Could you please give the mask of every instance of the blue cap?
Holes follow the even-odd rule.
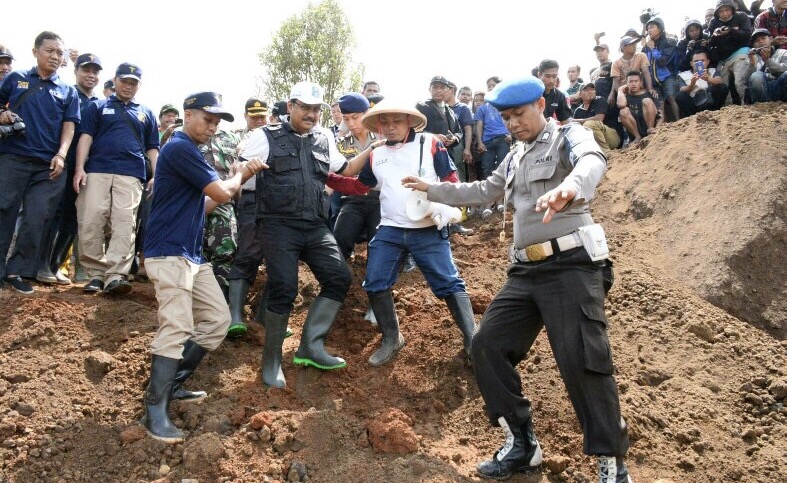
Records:
[[[223,119],[230,122],[234,122],[234,116],[225,110],[224,109],[222,103],[222,96],[218,93],[206,91],[193,94],[187,97],[184,101],[183,108],[186,110],[194,109],[218,115]]]
[[[497,109],[502,110],[532,103],[536,101],[543,96],[545,87],[542,81],[535,77],[529,75],[519,78],[505,81],[500,83],[490,92],[486,94],[485,101]]]
[[[344,95],[339,98],[338,103],[342,114],[363,113],[367,111],[370,107],[370,103],[368,99],[360,93],[353,92]]]
[[[85,65],[92,64],[96,65],[100,69],[102,69],[101,61],[98,57],[93,54],[87,53],[78,56],[75,65],[77,68],[81,67]]]
[[[121,63],[116,70],[115,76],[122,79],[131,78],[141,81],[142,70],[136,65],[129,63]]]

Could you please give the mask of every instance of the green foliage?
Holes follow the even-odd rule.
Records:
[[[329,103],[344,92],[359,90],[364,72],[364,65],[353,63],[352,58],[356,44],[353,31],[344,12],[336,0],[323,0],[315,5],[310,2],[302,13],[286,19],[277,32],[273,34],[271,42],[267,49],[258,55],[265,72],[262,82],[262,96],[273,101],[286,99],[292,86],[297,82],[306,81],[316,82],[326,89],[325,101]]]

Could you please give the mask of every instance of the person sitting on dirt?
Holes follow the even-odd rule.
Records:
[[[696,50],[692,57],[692,70],[679,73],[680,91],[676,97],[682,118],[692,115],[705,110],[717,110],[722,108],[729,92],[729,88],[723,81],[714,68],[708,67],[710,62],[707,52],[703,50]]]
[[[180,387],[193,373],[207,352],[216,350],[224,339],[231,319],[228,307],[211,266],[202,256],[202,251],[206,213],[232,199],[244,183],[265,166],[259,159],[236,163],[231,177],[222,181],[215,170],[204,158],[199,148],[212,138],[221,120],[233,121],[234,117],[223,109],[220,95],[212,92],[201,92],[190,96],[183,102],[185,112],[183,130],[175,133],[161,151],[157,164],[155,189],[144,248],[146,271],[154,286],[158,303],[158,330],[151,344],[152,359],[150,380],[144,396],[145,414],[142,423],[152,438],[170,443],[182,442],[185,434],[172,423],[167,412],[171,400],[197,400],[207,396],[204,391],[188,391]]]
[[[469,358],[475,323],[472,306],[463,281],[453,260],[449,239],[448,222],[461,217],[462,213],[443,205],[436,205],[432,215],[416,221],[408,216],[406,207],[411,193],[400,184],[402,177],[416,173],[430,180],[457,181],[456,169],[444,146],[435,135],[421,131],[426,125],[426,116],[417,110],[386,99],[376,105],[363,116],[362,121],[365,128],[387,139],[385,145],[374,148],[368,162],[359,173],[358,182],[380,191],[381,222],[376,234],[368,245],[367,269],[363,287],[367,293],[382,336],[381,346],[369,357],[369,364],[377,367],[389,362],[406,342],[400,331],[392,291],[405,256],[411,254],[435,296],[445,301],[463,336],[464,353]]]
[[[710,37],[708,46],[711,62],[715,64],[718,71],[725,83],[729,84],[731,76],[735,86],[731,91],[733,103],[742,104],[744,100],[747,81],[746,73],[748,69],[747,55],[752,31],[752,24],[748,16],[743,12],[737,12],[737,3],[733,0],[718,0],[714,15],[708,27]]]
[[[582,85],[579,92],[582,103],[574,110],[573,119],[592,131],[597,142],[604,152],[608,154],[609,150],[619,148],[622,140],[614,129],[604,124],[605,119],[608,110],[607,99],[601,96],[596,96],[596,90],[595,85],[593,82]]]
[[[780,101],[787,102],[787,49],[775,49],[772,45],[772,38],[770,32],[766,29],[756,29],[752,35],[751,43],[752,47],[749,53],[748,92],[751,103],[774,101]]]
[[[638,71],[630,71],[626,77],[626,84],[620,87],[617,94],[617,106],[620,110],[620,118],[623,125],[629,134],[631,140],[630,145],[638,144],[642,139],[655,131],[657,113],[657,107],[650,93],[643,88],[643,74]]]
[[[505,443],[491,459],[478,464],[476,471],[481,477],[505,481],[515,473],[536,472],[544,458],[534,432],[531,403],[523,394],[517,365],[525,358],[542,329],[546,329],[556,362],[584,434],[584,453],[597,456],[600,483],[631,483],[624,460],[630,443],[621,413],[604,308],[605,293],[612,285],[612,273],[606,241],[601,226],[593,223],[588,204],[606,169],[606,158],[589,131],[573,123],[561,127],[552,119],[544,119],[544,83],[529,76],[500,83],[486,98],[499,112],[518,144],[489,178],[473,183],[441,183],[412,176],[402,179],[404,186],[426,192],[429,200],[455,206],[487,203],[502,196],[514,207],[512,259],[507,281],[485,312],[472,345],[473,368],[490,423],[501,426],[506,434]]]

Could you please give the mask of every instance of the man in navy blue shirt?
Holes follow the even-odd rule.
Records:
[[[162,150],[156,173],[156,190],[146,231],[144,250],[147,274],[154,283],[159,306],[158,315],[159,328],[151,345],[152,360],[150,381],[144,397],[146,413],[142,423],[154,439],[172,443],[182,442],[184,435],[170,420],[167,411],[171,399],[194,400],[205,397],[207,393],[187,391],[180,386],[192,374],[207,352],[215,350],[224,339],[231,319],[228,307],[211,267],[202,256],[202,249],[206,214],[232,199],[244,183],[265,166],[259,159],[235,163],[231,178],[221,180],[213,167],[209,165],[198,146],[208,142],[215,133],[221,120],[234,121],[234,117],[223,109],[220,95],[213,92],[202,92],[189,96],[184,102],[184,123],[182,131],[176,132]]]
[[[83,288],[86,293],[103,292],[113,294],[126,294],[132,289],[127,278],[134,259],[137,213],[143,194],[143,183],[148,180],[148,189],[152,190],[153,179],[147,180],[145,155],[150,159],[151,167],[155,170],[159,146],[158,127],[155,115],[150,109],[134,102],[141,80],[142,70],[136,65],[124,63],[117,68],[115,76],[115,94],[106,99],[92,102],[87,109],[81,124],[73,186],[78,195],[77,202],[80,262],[92,280]],[[105,245],[105,228],[111,224],[110,244]]]
[[[0,87],[0,124],[19,127],[20,117],[26,127],[24,136],[19,132],[0,140],[0,164],[2,171],[0,178],[0,279],[21,293],[30,294],[34,290],[23,278],[34,278],[37,272],[38,256],[44,231],[50,222],[64,189],[66,179],[62,174],[67,153],[72,141],[76,124],[80,121],[79,102],[75,88],[62,81],[56,72],[64,60],[65,51],[62,39],[54,32],[44,31],[36,37],[33,50],[37,65],[30,70],[13,72],[7,75]],[[19,215],[20,223],[14,251],[6,259]],[[24,200],[24,212],[20,217],[19,210]]]

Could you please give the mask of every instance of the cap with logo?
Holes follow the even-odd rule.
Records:
[[[432,77],[430,81],[430,86],[433,84],[437,83],[442,84],[448,87],[449,86],[454,85],[449,81],[445,78],[446,77],[439,75],[435,75],[437,76]]]
[[[99,71],[103,68],[100,60],[96,55],[88,53],[83,54],[79,55],[75,63],[75,67],[78,68],[83,66],[92,64],[98,67]]]
[[[526,76],[506,81],[500,83],[490,92],[485,97],[486,101],[498,110],[502,110],[532,103],[536,101],[543,96],[545,87],[542,81],[533,76]]]
[[[247,100],[244,108],[247,115],[251,117],[259,117],[268,115],[269,111],[268,104],[264,101],[252,97]]]
[[[327,108],[331,107],[323,101],[324,91],[323,87],[313,82],[298,82],[292,88],[289,97],[290,101],[297,100],[308,105],[321,105]]]
[[[603,43],[593,47],[593,50],[596,51],[605,50],[609,51],[609,48],[607,44],[603,44]]]
[[[765,35],[770,36],[772,36],[769,30],[764,28],[758,28],[753,31],[750,38],[751,42],[752,46],[754,42],[758,37]],[[785,13],[785,16],[787,16],[787,13]]]
[[[359,93],[355,92],[351,92],[340,97],[338,101],[339,107],[342,114],[363,113],[367,111],[370,107],[370,102],[366,97]]]
[[[166,104],[161,107],[159,115],[160,119],[164,114],[172,112],[177,116],[181,115],[180,114],[179,110],[172,104]]]
[[[184,99],[183,110],[199,110],[220,116],[220,118],[230,122],[234,122],[234,116],[224,109],[222,103],[222,96],[215,92],[206,91],[193,94]]]
[[[116,77],[122,79],[126,79],[130,78],[135,79],[140,82],[141,80],[142,71],[137,65],[129,63],[123,63],[118,66],[115,75]]]

